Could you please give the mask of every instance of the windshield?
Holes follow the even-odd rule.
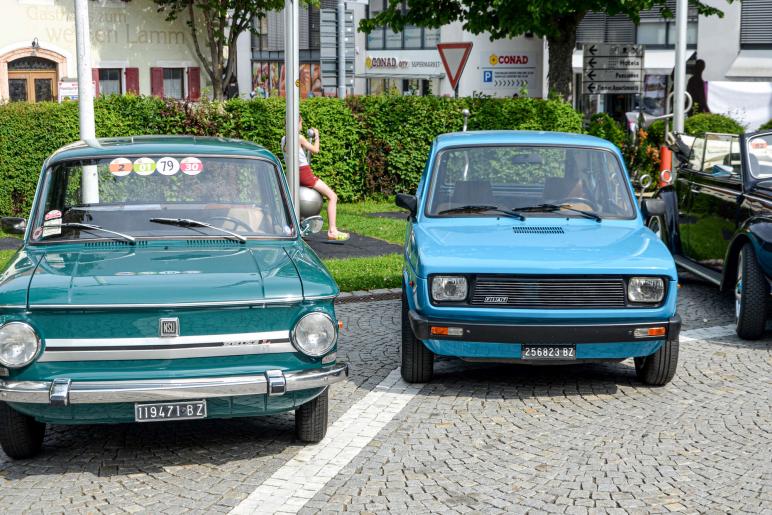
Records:
[[[46,171],[42,196],[35,213],[31,235],[33,242],[82,240],[174,237],[189,238],[227,238],[229,233],[235,233],[236,237],[292,237],[294,232],[280,183],[278,170],[270,161],[255,159],[184,156],[128,156],[57,164]],[[83,174],[96,174],[96,190],[87,188],[84,197]],[[202,222],[206,225],[159,223],[158,219],[182,219]]]
[[[493,210],[478,209],[482,206],[508,210],[531,208],[526,217],[541,216],[580,216],[582,214],[563,209],[532,209],[543,204],[566,207],[594,213],[603,218],[631,219],[635,216],[628,185],[617,157],[607,150],[575,147],[541,146],[487,146],[461,147],[442,151],[438,156],[429,192],[427,211],[428,216],[500,216]]]
[[[760,179],[767,179],[772,178],[772,134],[768,133],[748,138],[748,145],[747,143],[750,170],[753,177]]]

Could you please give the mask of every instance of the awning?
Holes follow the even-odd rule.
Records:
[[[727,78],[752,81],[772,81],[772,53],[768,50],[741,50],[735,59],[726,75]]]
[[[646,49],[644,55],[644,70],[647,75],[668,75],[672,73],[675,65],[675,49]],[[572,66],[574,73],[582,73],[583,53],[582,49],[575,49],[572,55]],[[686,55],[686,62],[694,55],[694,50],[687,50]]]

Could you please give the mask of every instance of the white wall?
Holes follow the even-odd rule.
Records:
[[[741,3],[736,1],[730,4],[725,0],[702,0],[707,4],[722,10],[724,14],[723,18],[716,16],[700,16],[698,26],[698,34],[697,57],[706,61],[706,68],[703,74],[703,79],[707,81],[727,81],[726,74],[740,51],[740,37]]]

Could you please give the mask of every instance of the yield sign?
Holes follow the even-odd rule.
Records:
[[[472,48],[473,42],[460,42],[458,43],[439,43],[437,47],[440,56],[452,89],[455,90],[468,58]]]

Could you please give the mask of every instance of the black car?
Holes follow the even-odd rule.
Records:
[[[649,227],[663,239],[670,249],[678,266],[719,286],[722,291],[734,292],[736,329],[738,335],[745,339],[757,339],[763,336],[767,320],[772,272],[772,132],[765,131],[743,135],[709,134],[699,138],[680,137],[674,150],[682,163],[672,184],[662,189],[658,194],[666,203],[666,215],[649,219]]]

